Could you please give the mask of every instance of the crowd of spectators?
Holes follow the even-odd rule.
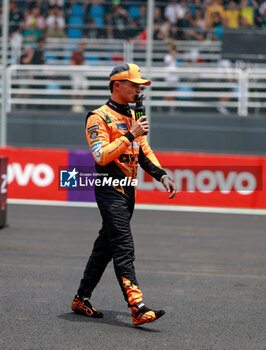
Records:
[[[102,39],[147,40],[147,1],[141,0],[86,0],[10,0],[9,32],[14,61],[23,64],[44,64],[46,60],[44,47],[47,38]],[[193,90],[189,83],[183,83],[178,86],[177,64],[181,62],[177,49],[171,42],[178,40],[221,40],[225,28],[232,30],[256,28],[261,29],[266,29],[266,0],[155,0],[154,19],[154,39],[168,42],[169,52],[164,56],[165,81],[171,91],[185,93],[185,97],[178,97],[188,100]],[[70,76],[74,93],[71,97],[73,102],[72,112],[84,112],[84,108],[79,101],[84,98],[83,92],[89,88],[88,81],[82,72],[73,72]],[[80,40],[76,51],[72,52],[69,63],[76,66],[85,64],[85,46]],[[228,114],[226,104],[231,97],[220,98],[218,107],[219,113]],[[217,64],[225,70],[230,68],[230,61],[224,60]],[[200,58],[190,52],[189,65],[193,60],[202,63]],[[170,94],[163,99],[169,101],[175,101],[175,97]],[[112,60],[119,60],[124,58],[113,56]],[[81,95],[76,95],[77,91],[81,91]]]
[[[61,0],[32,1],[20,0],[10,0],[10,37],[21,35],[23,40],[27,45],[36,42],[41,38],[76,38],[135,39],[146,39],[146,24],[147,2],[138,0],[127,1],[115,0],[97,0],[85,1],[71,0],[67,1]],[[154,22],[154,39],[163,40],[202,40],[206,39],[221,40],[224,28],[236,29],[241,28],[266,28],[266,0],[162,0],[155,1]]]

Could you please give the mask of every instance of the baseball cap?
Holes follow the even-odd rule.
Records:
[[[111,81],[118,80],[128,80],[135,83],[143,85],[150,85],[151,81],[144,79],[141,78],[141,75],[139,66],[135,64],[130,63],[126,63],[126,64],[115,66],[110,75],[110,79]]]

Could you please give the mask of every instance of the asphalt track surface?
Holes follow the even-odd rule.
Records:
[[[0,349],[92,349],[160,349],[203,350],[226,349],[255,350],[266,349],[266,216],[148,211],[136,210],[132,221],[136,250],[136,268],[138,278],[147,306],[162,307],[166,312],[164,317],[153,323],[140,327],[133,327],[130,314],[116,280],[112,264],[108,267],[92,298],[93,304],[105,314],[102,320],[93,320],[72,312],[70,306],[100,224],[98,209],[20,205],[8,205],[8,227],[0,231],[0,271],[1,275],[0,292],[1,299],[0,318]]]

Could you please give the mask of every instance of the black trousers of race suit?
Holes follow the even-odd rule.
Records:
[[[130,226],[130,221],[133,213],[135,201],[135,191],[134,186],[123,186],[124,194],[111,186],[95,186],[95,194],[97,203],[103,220],[102,227],[96,240],[90,257],[86,266],[83,278],[80,283],[78,295],[82,296],[91,297],[92,292],[98,283],[108,263],[113,259],[114,268],[117,278],[126,301],[128,302],[128,296],[124,287],[122,277],[126,278],[135,285],[138,285],[133,264],[134,260],[134,244]]]

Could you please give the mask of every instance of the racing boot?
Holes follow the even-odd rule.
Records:
[[[140,303],[131,307],[132,318],[134,326],[135,325],[140,325],[152,322],[158,319],[164,315],[165,311],[164,310],[160,310],[156,311],[149,308],[145,306],[143,302]]]
[[[103,314],[94,308],[89,301],[89,298],[83,297],[83,298],[76,295],[72,303],[72,307],[71,307],[73,311],[79,314],[82,314],[89,317],[96,318],[103,318]]]

